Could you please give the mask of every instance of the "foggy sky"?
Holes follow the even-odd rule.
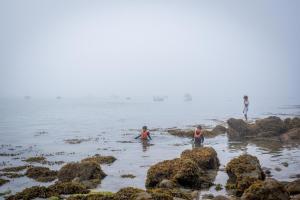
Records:
[[[195,96],[202,95],[209,97],[250,95],[268,99],[277,98],[293,98],[300,101],[299,87],[300,83],[300,0],[283,1],[279,0],[223,1],[157,1],[120,1],[109,0],[105,1],[90,0],[86,1],[70,0],[0,0],[0,97],[32,95],[30,96],[84,96],[88,95],[101,96],[114,94],[130,96],[161,95],[183,95],[186,91]]]

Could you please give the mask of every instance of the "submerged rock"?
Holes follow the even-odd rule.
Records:
[[[36,156],[38,157],[30,157],[25,160],[23,160],[23,161],[31,163],[42,163],[46,161],[46,158],[41,156]]]
[[[0,178],[0,186],[1,186],[9,182],[9,180],[4,179]]]
[[[115,157],[111,156],[102,156],[98,154],[94,155],[93,157],[89,157],[82,160],[81,162],[88,162],[93,161],[99,164],[109,164],[113,163],[116,159]]]
[[[32,166],[28,165],[23,165],[25,166],[10,167],[4,168],[0,171],[7,172],[17,172],[22,171]]]
[[[270,178],[269,178],[264,181],[257,181],[250,186],[244,193],[241,198],[241,200],[288,200],[290,199],[289,194],[282,184],[279,183],[279,182],[274,179]]]
[[[40,182],[50,182],[56,179],[57,177],[57,171],[51,170],[49,168],[45,167],[32,167],[28,169],[25,174],[26,176]]]
[[[60,169],[58,173],[58,177],[59,181],[64,182],[75,181],[83,184],[89,188],[95,188],[101,181],[106,175],[102,170],[99,164],[95,162],[90,162],[86,161],[86,162],[69,163],[65,165]]]
[[[264,180],[265,176],[264,172],[262,170],[258,159],[254,156],[247,154],[245,154],[233,159],[228,163],[226,167],[226,171],[229,177],[226,187],[227,189],[235,191],[235,192],[237,196],[241,196],[246,189],[255,182],[259,180]]]
[[[131,174],[125,174],[121,175],[121,178],[131,178],[132,179],[136,177],[135,175]]]
[[[298,179],[289,183],[285,186],[286,189],[291,195],[300,194],[300,179]]]

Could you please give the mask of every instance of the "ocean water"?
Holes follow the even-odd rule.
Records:
[[[186,128],[198,124],[202,124],[209,128],[219,124],[224,124],[228,118],[233,117],[242,118],[242,101],[236,100],[227,100],[221,101],[206,99],[205,101],[200,98],[187,103],[180,99],[172,101],[168,99],[163,102],[154,102],[150,99],[142,100],[111,99],[89,98],[73,99],[63,98],[59,100],[55,99],[31,99],[27,100],[21,99],[0,99],[0,153],[14,153],[19,155],[13,156],[0,156],[0,168],[23,165],[23,159],[32,156],[43,155],[50,161],[79,161],[83,158],[96,154],[116,156],[117,160],[113,164],[100,166],[108,176],[101,183],[96,190],[116,191],[123,187],[131,186],[144,188],[147,171],[150,166],[160,161],[179,157],[183,150],[192,148],[190,139],[172,136],[165,132],[165,128],[175,127]],[[205,140],[205,146],[211,146],[216,149],[223,168],[230,159],[244,153],[249,153],[258,157],[262,166],[270,169],[274,178],[281,180],[292,180],[291,176],[300,173],[300,148],[296,146],[284,146],[277,142],[263,141],[229,141],[225,134]],[[291,116],[300,116],[300,105],[295,101],[291,101],[266,103],[262,102],[250,102],[250,121],[271,115],[276,115],[283,118]],[[13,193],[34,185],[48,185],[53,183],[40,183],[26,177],[13,179],[8,183],[0,187],[0,192],[10,189]],[[153,140],[146,144],[134,139],[143,125],[147,125],[151,131]],[[225,185],[228,177],[224,171],[220,170],[217,175],[215,182]],[[201,193],[225,194],[227,190],[216,191],[212,186],[210,189]],[[81,144],[69,144],[64,141],[70,139],[85,139]],[[119,177],[123,174],[133,174],[137,177],[133,179],[126,179]],[[63,165],[54,165],[49,167],[57,170]],[[284,167],[281,162],[288,162],[290,166]],[[281,167],[281,171],[274,170]]]

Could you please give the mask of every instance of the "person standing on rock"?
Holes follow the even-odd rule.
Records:
[[[202,128],[199,124],[195,130],[194,135],[194,146],[197,147],[201,146],[204,141],[204,137],[202,132]]]
[[[243,113],[246,120],[247,122],[248,118],[247,113],[248,113],[249,103],[248,96],[246,95],[243,97],[244,101],[244,106]]]

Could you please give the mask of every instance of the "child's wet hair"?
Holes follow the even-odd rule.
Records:
[[[197,126],[198,129],[202,129],[202,126],[200,125]]]
[[[147,126],[143,126],[142,128],[143,130],[147,130]]]

